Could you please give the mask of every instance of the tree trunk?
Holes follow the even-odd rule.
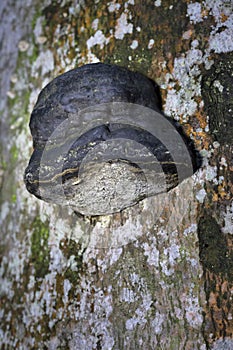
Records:
[[[1,209],[0,217],[1,237],[1,314],[0,343],[2,349],[47,349],[104,350],[147,349],[176,350],[233,349],[232,297],[233,261],[232,241],[233,229],[233,211],[232,200],[233,186],[232,139],[233,81],[232,2],[211,0],[200,2],[159,0],[155,1],[130,0],[126,1],[62,0],[58,1],[46,0],[9,1],[3,0],[0,5],[1,79],[1,116],[0,167]],[[142,73],[157,82],[160,86],[164,113],[181,124],[188,138],[192,140],[202,157],[202,165],[194,175],[169,192],[145,199],[133,206],[115,214],[91,217],[78,215],[68,207],[63,207],[38,200],[26,191],[23,179],[25,169],[32,152],[32,140],[28,126],[30,114],[41,89],[56,76],[73,68],[98,61],[120,65]]]

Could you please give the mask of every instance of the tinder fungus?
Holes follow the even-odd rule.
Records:
[[[144,198],[170,190],[193,173],[192,157],[186,141],[174,125],[160,113],[160,101],[156,84],[147,77],[119,66],[98,63],[81,66],[57,77],[42,90],[32,113],[30,121],[30,128],[33,139],[34,150],[25,173],[25,183],[28,191],[38,198],[46,201],[68,206],[84,215],[102,215],[114,213],[133,205]]]

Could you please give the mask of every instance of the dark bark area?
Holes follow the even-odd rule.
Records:
[[[205,330],[207,338],[211,333],[214,338],[227,337],[232,337],[233,331],[233,324],[232,319],[227,316],[232,314],[233,267],[232,234],[223,230],[224,224],[222,213],[226,211],[231,204],[233,193],[233,159],[232,155],[233,125],[232,113],[233,107],[233,54],[223,54],[215,57],[215,62],[209,71],[204,74],[202,85],[202,93],[205,104],[205,110],[209,117],[210,132],[213,141],[219,142],[220,146],[218,150],[212,159],[212,163],[217,167],[218,176],[223,176],[225,181],[225,189],[224,193],[220,191],[219,187],[206,183],[208,190],[208,197],[204,205],[199,210],[199,232],[200,258],[203,266],[205,279],[205,288],[207,300],[207,308],[205,318]],[[223,168],[221,161],[224,157],[228,165],[228,168]],[[219,82],[224,86],[223,90],[216,88]]]

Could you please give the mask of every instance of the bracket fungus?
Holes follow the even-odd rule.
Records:
[[[67,205],[84,215],[102,215],[114,213],[133,205],[144,198],[168,191],[176,186],[184,179],[193,174],[193,155],[179,130],[160,111],[160,101],[157,85],[151,80],[143,75],[115,65],[98,63],[83,66],[67,72],[57,77],[42,90],[32,113],[30,121],[30,128],[33,139],[34,150],[26,170],[24,179],[28,191],[40,199],[62,205]]]

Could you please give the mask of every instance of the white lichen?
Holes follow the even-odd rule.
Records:
[[[161,6],[161,0],[157,0],[154,2],[154,6],[159,7]]]
[[[210,43],[210,50],[212,50],[216,53],[225,53],[233,51],[233,39],[232,41],[233,33],[233,28],[228,28],[226,29],[220,33],[215,33],[211,34]]]
[[[179,119],[179,115],[183,115],[183,118],[194,114],[198,106],[194,99],[195,96],[199,96],[201,94],[200,77],[200,71],[199,66],[202,61],[202,52],[195,48],[193,48],[187,52],[185,56],[179,58],[175,58],[174,63],[174,68],[172,78],[177,81],[181,88],[177,93],[177,89],[173,88],[169,89],[168,92],[165,107],[165,114],[172,116],[176,119]]]
[[[43,35],[43,25],[44,17],[40,16],[42,17],[38,17],[36,23],[35,27],[33,31],[35,39],[35,42],[38,44],[43,44],[47,41],[47,37]]]
[[[207,16],[213,16],[217,25],[210,27],[209,40],[209,45],[204,52],[197,49],[199,42],[195,39],[191,45],[192,48],[182,57],[175,58],[174,63],[174,70],[172,76],[163,86],[163,88],[169,88],[165,108],[165,113],[179,120],[181,114],[184,121],[191,115],[194,115],[198,107],[197,103],[194,101],[194,97],[201,96],[200,82],[201,76],[200,65],[204,64],[205,68],[209,69],[213,63],[213,60],[209,60],[210,52],[214,51],[218,53],[225,52],[229,52],[233,50],[233,43],[232,39],[233,33],[233,15],[227,3],[210,0],[207,0],[202,3],[197,2],[189,3],[187,6],[187,15],[192,23],[195,24],[206,20]],[[183,34],[183,39],[188,39],[192,33],[188,31]],[[181,88],[178,90],[172,86],[173,81],[176,81]],[[228,16],[225,21],[221,20],[223,15]],[[219,89],[223,89],[220,85]]]
[[[69,280],[67,279],[65,279],[64,282],[64,286],[63,301],[64,305],[68,303],[69,299],[69,291],[71,290],[72,286]]]
[[[142,235],[142,226],[139,220],[130,218],[123,225],[111,230],[107,229],[103,226],[101,222],[98,222],[95,226],[90,235],[90,240],[89,245],[90,249],[94,247],[97,248],[107,248],[105,247],[119,248],[124,246],[130,242],[132,242]]]
[[[110,37],[106,38],[101,30],[99,30],[93,35],[95,36],[91,36],[87,41],[87,46],[88,50],[91,50],[91,48],[97,45],[99,45],[101,50],[104,46],[105,45],[109,43]]]
[[[155,316],[152,320],[152,326],[155,333],[156,334],[161,334],[164,324],[164,323],[166,320],[166,315],[161,313],[158,311],[156,311]]]
[[[225,234],[229,234],[233,235],[233,201],[232,204],[226,207],[226,212],[224,214],[224,228],[223,226],[222,230]]]
[[[148,49],[152,49],[152,47],[153,47],[155,42],[154,39],[150,39],[148,45]]]
[[[220,147],[220,143],[218,141],[214,141],[213,143],[213,147],[216,149]]]
[[[187,6],[187,14],[192,22],[195,24],[196,23],[203,21],[202,15],[201,12],[201,3],[197,2],[193,3],[189,3]]]
[[[159,251],[156,247],[156,244],[154,236],[151,244],[145,243],[144,242],[142,246],[144,250],[144,254],[147,258],[147,263],[152,266],[158,267],[159,265],[159,255],[160,255]]]
[[[114,1],[109,3],[108,4],[108,11],[110,12],[114,12],[119,10],[121,6],[121,4],[117,3]]]
[[[128,288],[123,288],[121,292],[121,294],[119,300],[122,302],[132,303],[135,302],[138,298],[137,293],[136,293],[132,290]]]
[[[127,12],[123,12],[119,18],[118,17],[117,23],[115,29],[115,38],[118,39],[122,40],[126,34],[132,34],[133,30],[133,24],[128,22],[128,14]]]
[[[134,50],[135,49],[138,47],[138,41],[137,40],[133,40],[132,45],[131,43],[130,48]]]
[[[215,341],[213,345],[212,350],[232,350],[233,348],[233,340],[230,338],[225,338],[223,339],[219,339]]]
[[[192,234],[195,234],[197,231],[197,225],[198,224],[194,223],[192,224],[188,227],[188,228],[184,230],[183,234],[185,235],[183,236],[188,236]]]
[[[93,20],[91,27],[92,25],[92,29],[97,30],[98,28],[99,20],[97,17],[95,20]]]
[[[147,322],[146,315],[147,317],[147,312],[149,312],[152,303],[152,299],[150,294],[147,294],[143,296],[143,297],[141,305],[137,308],[135,312],[135,316],[127,320],[125,325],[127,330],[132,330],[136,327],[140,325],[141,326],[145,325]]]
[[[206,168],[206,176],[205,176],[207,181],[212,181],[217,184],[217,166],[212,166],[208,165]]]
[[[1,206],[0,217],[0,225],[2,226],[3,221],[5,220],[10,211],[10,206],[9,202],[5,201],[6,202],[3,202]]]
[[[220,168],[222,169],[223,167],[227,167],[228,165],[225,157],[221,157],[219,164],[220,164]]]
[[[45,76],[47,73],[55,71],[54,70],[54,57],[53,53],[49,50],[47,50],[44,52],[42,51],[39,55],[36,60],[33,64],[32,67],[32,71],[31,73],[32,77],[38,78],[39,76],[40,75]]]
[[[205,6],[209,11],[210,15],[214,16],[215,21],[216,25],[212,27],[212,30],[210,34],[209,45],[209,51],[213,50],[214,52],[219,53],[223,52],[224,53],[233,51],[233,39],[232,41],[233,33],[233,20],[232,5],[229,4],[228,1],[221,1],[205,0]],[[223,21],[223,16],[226,16],[226,20]]]
[[[172,243],[169,247],[164,249],[163,253],[164,255],[162,259],[161,257],[161,262],[162,272],[167,276],[171,276],[173,273],[174,275],[174,268],[177,263],[177,259],[181,258],[180,257],[179,245],[174,243]]]
[[[215,80],[213,84],[213,86],[217,88],[218,89],[220,93],[222,93],[224,89],[224,86],[219,82],[221,81]]]
[[[206,193],[205,189],[202,189],[196,193],[196,199],[199,201],[197,202],[203,203],[207,193]]]
[[[200,308],[199,301],[198,297],[193,295],[193,289],[191,286],[189,293],[188,292],[189,295],[184,294],[181,299],[183,302],[185,306],[185,316],[189,325],[193,328],[200,329],[201,325],[203,324],[203,320],[202,309]]]

